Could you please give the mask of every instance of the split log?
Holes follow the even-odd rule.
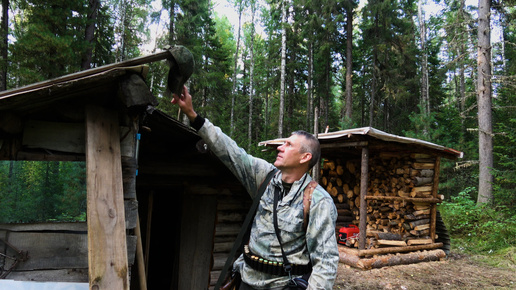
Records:
[[[430,224],[422,224],[424,225],[419,225],[414,227],[414,230],[418,231],[425,230],[430,228]]]
[[[433,182],[433,177],[415,177],[413,183],[415,186],[419,186],[431,183]]]
[[[419,175],[422,177],[432,177],[434,176],[434,172],[433,167],[432,169],[428,169],[422,170],[419,172]]]
[[[348,209],[337,209],[338,216],[352,216],[352,212]]]
[[[415,193],[422,192],[431,192],[433,188],[433,186],[420,186],[418,187],[414,187],[412,190],[412,192],[417,192]]]
[[[430,219],[420,219],[422,220],[418,220],[410,222],[409,223],[409,224],[411,228],[411,229],[415,229],[416,225],[417,226],[428,224],[430,223]]]
[[[414,169],[434,169],[435,165],[434,163],[424,163],[414,162],[412,165]]]
[[[410,158],[415,159],[425,159],[432,158],[432,156],[428,154],[422,153],[412,153],[411,155],[410,153]]]
[[[377,240],[394,240],[401,241],[402,239],[401,235],[388,232],[378,232],[373,235],[375,236]]]
[[[426,210],[421,210],[415,211],[412,213],[416,216],[425,215],[429,215],[430,213],[430,209],[424,209]]]
[[[428,238],[429,239],[411,239],[407,241],[407,245],[416,245],[431,244],[433,242],[432,239]]]
[[[338,216],[336,221],[337,223],[344,222],[349,222],[353,221],[354,217],[352,216]]]
[[[403,247],[407,246],[406,242],[402,241],[388,240],[377,240],[377,245],[380,246],[388,246]]]

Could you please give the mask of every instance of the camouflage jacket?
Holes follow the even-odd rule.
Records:
[[[332,289],[333,284],[336,276],[339,256],[335,233],[335,224],[337,216],[337,211],[330,196],[319,184],[313,192],[309,214],[309,220],[306,232],[303,228],[303,195],[304,189],[312,179],[309,174],[305,174],[302,178],[294,183],[289,191],[278,204],[278,225],[280,229],[283,247],[290,263],[302,265],[307,264],[311,261],[313,266],[308,289]],[[257,193],[258,188],[269,172],[274,169],[273,165],[262,159],[256,158],[248,154],[218,128],[205,119],[204,124],[198,132],[208,145],[210,149],[239,179],[253,198]],[[279,170],[269,184],[260,201],[255,218],[252,225],[249,247],[253,253],[270,261],[282,262],[282,256],[279,242],[276,236],[273,221],[273,201],[274,187],[278,187],[284,192],[281,180],[281,173]],[[257,289],[266,289],[284,286],[288,283],[288,276],[278,276],[266,274],[253,269],[244,262],[242,255],[235,261],[234,266],[241,274],[243,281]]]

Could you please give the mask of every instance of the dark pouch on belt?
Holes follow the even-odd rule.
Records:
[[[309,274],[306,274],[301,277],[295,278],[290,281],[286,289],[295,289],[302,290],[307,289],[308,285],[308,280],[310,276],[310,272]]]
[[[239,272],[235,271],[232,271],[231,275],[225,280],[223,284],[220,288],[220,290],[235,290],[239,289],[241,281],[241,277]]]

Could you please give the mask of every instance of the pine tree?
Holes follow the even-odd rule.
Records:
[[[17,80],[17,85],[22,85],[54,78],[80,70],[81,55],[76,52],[81,52],[85,46],[84,35],[85,20],[82,16],[86,14],[86,1],[65,1],[21,0],[19,4],[18,16],[15,21],[15,27],[14,36],[16,41],[13,45],[13,62],[17,65],[13,67]]]

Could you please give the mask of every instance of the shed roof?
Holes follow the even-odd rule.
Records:
[[[30,113],[45,106],[49,106],[56,101],[73,98],[79,94],[84,95],[89,91],[103,87],[104,91],[117,89],[118,84],[112,80],[125,76],[129,73],[135,73],[140,74],[144,79],[148,71],[147,64],[153,62],[169,58],[171,55],[167,49],[161,52],[140,57],[129,60],[102,66],[66,75],[56,78],[0,92],[0,110],[5,111],[12,111],[18,114],[23,115]],[[94,93],[91,97],[95,97]]]
[[[463,157],[463,152],[450,148],[423,140],[395,135],[370,127],[362,127],[326,133],[322,133],[317,135],[323,150],[330,147],[336,148],[340,145],[348,147],[350,142],[368,141],[377,143],[380,142],[388,144],[404,144],[416,146],[420,148],[424,148],[448,158],[452,159],[461,158]],[[281,138],[272,140],[263,141],[258,144],[261,146],[270,146],[274,147],[282,144],[286,138]],[[361,145],[359,142],[354,145]]]

